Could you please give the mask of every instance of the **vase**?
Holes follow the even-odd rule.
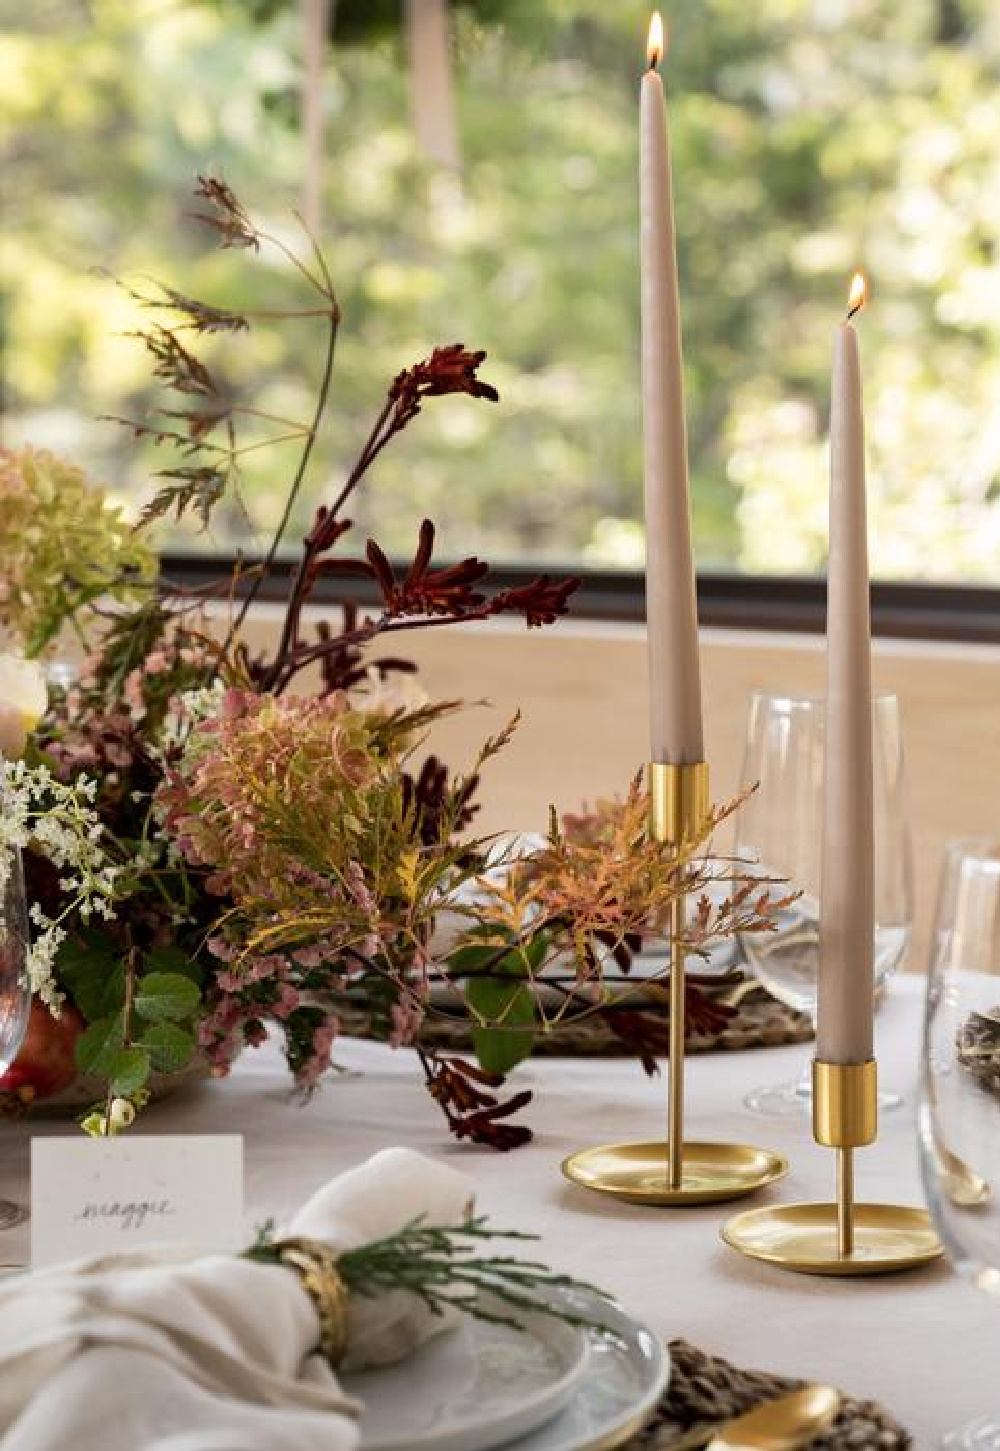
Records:
[[[74,1064],[75,1044],[87,1025],[75,1007],[67,1004],[57,1018],[36,998],[32,1005],[27,1033],[17,1058],[0,1078],[0,1100],[6,1099],[15,1111],[50,1112],[56,1115],[71,1116],[101,1103],[107,1096],[107,1081],[77,1073]],[[158,1099],[211,1076],[209,1060],[197,1051],[187,1067],[174,1074],[153,1073],[147,1086],[152,1098]]]
[[[45,1113],[57,1117],[72,1117],[103,1102],[107,1094],[107,1083],[100,1079],[79,1075],[64,1090],[31,1103],[29,1111],[33,1114]],[[186,1068],[172,1074],[152,1073],[146,1086],[152,1101],[161,1100],[196,1084],[208,1081],[212,1076],[209,1061],[202,1055],[196,1053]]]

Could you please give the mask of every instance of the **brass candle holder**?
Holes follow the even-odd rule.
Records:
[[[724,1241],[744,1255],[796,1272],[835,1276],[869,1275],[919,1267],[941,1256],[942,1248],[926,1211],[917,1207],[855,1202],[854,1150],[872,1143],[877,1139],[877,1066],[875,1060],[857,1064],[813,1063],[813,1132],[817,1143],[837,1150],[837,1195],[835,1203],[799,1203],[743,1213],[730,1220],[721,1231]]]
[[[766,1149],[735,1144],[684,1141],[684,1103],[686,1008],[685,955],[683,946],[686,906],[684,896],[676,897],[670,907],[670,935],[668,1129],[665,1141],[608,1145],[576,1152],[562,1163],[563,1175],[578,1185],[631,1202],[662,1205],[690,1205],[740,1198],[781,1178],[788,1171],[788,1160]],[[650,831],[655,840],[671,845],[677,853],[700,835],[710,811],[708,765],[703,762],[688,764],[652,763],[649,768]]]

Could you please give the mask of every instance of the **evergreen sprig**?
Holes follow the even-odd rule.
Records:
[[[570,1290],[606,1298],[605,1292],[571,1276],[556,1273],[542,1263],[514,1256],[477,1253],[477,1246],[497,1240],[537,1241],[538,1235],[491,1228],[482,1215],[452,1226],[428,1225],[421,1216],[390,1235],[346,1252],[339,1257],[336,1266],[350,1294],[371,1298],[394,1289],[405,1289],[419,1298],[435,1316],[453,1308],[488,1322],[523,1328],[515,1313],[506,1314],[491,1301],[516,1312],[545,1314],[574,1326],[606,1328],[600,1319],[573,1308],[569,1301],[550,1292]],[[258,1237],[245,1256],[258,1262],[277,1263],[281,1244],[273,1238],[273,1223],[269,1222],[258,1231]]]

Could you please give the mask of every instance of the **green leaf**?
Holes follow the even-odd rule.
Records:
[[[498,948],[494,946],[467,945],[453,951],[446,960],[449,971],[453,976],[466,976],[486,969],[496,956]]]
[[[119,1011],[97,1020],[80,1036],[75,1047],[75,1060],[80,1073],[88,1076],[107,1077],[111,1072],[115,1058],[123,1046],[123,1013]]]
[[[200,1004],[200,992],[197,985],[187,977],[175,972],[153,972],[141,977],[136,984],[134,1007],[136,1015],[148,1021],[178,1020],[190,1017]]]
[[[91,1023],[115,1011],[124,1002],[124,992],[120,950],[97,932],[83,932],[69,937],[61,944],[56,960],[56,973],[82,1014]],[[116,997],[110,986],[117,981],[121,991]]]
[[[481,1067],[488,1072],[505,1073],[530,1056],[534,1042],[537,1020],[534,1002],[530,990],[521,983],[505,983],[489,979],[473,980],[466,985],[466,996],[471,1011],[488,1022],[489,1026],[475,1026],[472,1030],[472,1043]]]
[[[188,1065],[195,1050],[195,1040],[193,1034],[168,1022],[154,1024],[143,1032],[140,1041],[142,1047],[148,1050],[154,1071],[168,1074],[181,1071]]]
[[[527,944],[516,949],[516,956],[528,965],[533,972],[538,970],[544,963],[549,944],[548,934],[539,931]]]
[[[112,967],[109,975],[105,981],[100,1001],[99,1017],[106,1016],[116,1011],[124,1005],[125,993],[125,973],[123,964],[119,962]]]
[[[548,943],[546,934],[540,932],[530,939],[528,944],[513,946],[498,958],[497,954],[501,950],[497,944],[487,945],[469,944],[455,950],[447,959],[447,965],[450,975],[457,977],[472,977],[481,972],[496,976],[524,978],[539,968],[544,961]]]
[[[195,982],[199,988],[203,986],[205,973],[202,965],[185,950],[176,946],[169,946],[154,949],[145,955],[144,962],[145,973],[166,974],[164,973],[178,974]]]
[[[151,1056],[145,1047],[131,1046],[120,1050],[113,1058],[108,1074],[112,1093],[125,1097],[131,1096],[145,1085],[149,1076],[151,1064]]]

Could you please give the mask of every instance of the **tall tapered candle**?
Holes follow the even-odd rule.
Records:
[[[302,0],[303,38],[303,78],[301,96],[301,132],[304,144],[304,161],[301,200],[302,218],[314,238],[320,238],[323,219],[322,213],[325,125],[323,101],[324,62],[327,54],[333,0]]]
[[[856,273],[850,293],[848,318],[836,331],[833,360],[830,435],[830,506],[827,639],[828,659],[825,808],[822,864],[819,986],[816,1057],[824,1063],[864,1063],[873,1056],[873,790],[869,588],[862,383],[856,331],[850,320],[866,300],[864,278]]]
[[[411,75],[411,109],[416,137],[427,155],[443,166],[458,170],[460,159],[455,112],[450,43],[449,0],[405,0],[404,10],[408,35]]]
[[[651,760],[679,764],[698,762],[704,758],[695,573],[692,553],[679,296],[675,244],[668,121],[662,83],[657,68],[665,50],[662,23],[658,11],[650,24],[648,67],[641,84],[641,290],[645,513],[647,545],[646,594],[651,720]]]

